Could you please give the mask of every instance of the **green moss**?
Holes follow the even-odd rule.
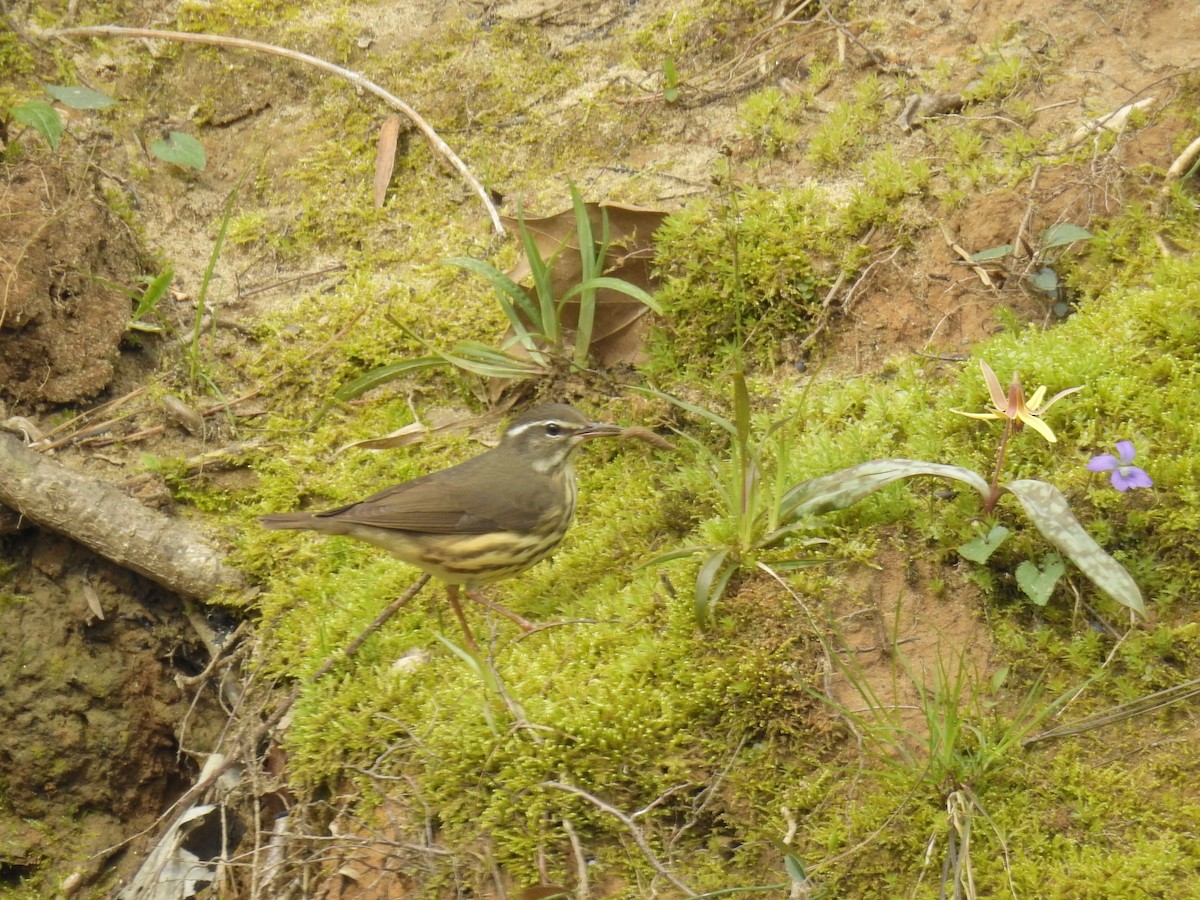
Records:
[[[768,190],[748,188],[738,191],[734,203],[703,199],[670,216],[656,235],[657,251],[663,278],[659,298],[668,313],[669,342],[658,345],[671,354],[665,367],[674,367],[691,359],[710,359],[733,350],[739,334],[751,345],[778,348],[781,336],[805,334],[834,275],[820,260],[838,255],[845,243],[831,219],[831,205],[817,189]],[[737,221],[736,236],[730,234],[729,221]]]
[[[0,31],[0,76],[7,87],[0,95],[0,105],[7,107],[14,99],[8,95],[7,85],[22,80],[33,73],[34,69],[33,55],[27,45],[23,43],[15,32],[7,29]]]
[[[823,122],[810,139],[806,154],[807,159],[826,171],[838,171],[857,161],[868,146],[874,132],[883,120],[883,85],[873,74],[855,84],[852,99],[837,102]]]
[[[300,14],[300,8],[286,0],[221,0],[211,3],[188,0],[181,5],[178,14],[178,21],[183,30],[218,34],[266,26],[277,26],[282,22]],[[313,7],[320,4],[307,4],[310,15]]]
[[[788,94],[776,87],[767,87],[751,95],[739,108],[740,134],[756,143],[760,150],[767,155],[776,155],[795,146],[799,139],[801,131],[798,119],[810,102],[809,98],[800,94]]]
[[[853,189],[850,200],[843,213],[846,231],[851,234],[860,234],[872,227],[887,225],[906,225],[912,230],[914,223],[905,219],[925,219],[916,202],[925,193],[932,176],[930,166],[922,159],[902,159],[894,147],[888,147],[874,153],[863,167],[864,182]]]

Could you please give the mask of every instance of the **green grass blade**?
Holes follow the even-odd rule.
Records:
[[[443,263],[467,270],[484,278],[492,287],[511,326],[523,344],[530,346],[534,345],[533,337],[522,319],[517,313],[517,309],[521,310],[539,333],[545,334],[540,312],[522,288],[505,274],[489,264],[477,259],[460,257],[445,259]]]
[[[651,558],[639,564],[636,568],[640,570],[652,566],[689,557],[706,550],[710,550],[710,547],[703,545],[693,545],[668,551],[658,554]]]
[[[706,420],[720,428],[736,438],[736,428],[732,422],[706,409],[655,389],[631,386],[635,390],[664,400]]]
[[[730,549],[722,549],[713,553],[698,571],[695,585],[694,600],[696,621],[701,628],[706,627],[709,621],[712,607],[723,594],[729,580],[737,565],[727,561],[730,554]]]
[[[533,280],[535,293],[538,301],[538,312],[533,319],[547,342],[555,349],[561,349],[561,330],[557,306],[555,300],[549,263],[557,256],[557,249],[548,260],[542,256],[532,232],[526,225],[523,210],[518,209],[518,228],[520,237]]]
[[[581,283],[574,291],[580,295],[580,304],[574,350],[574,361],[577,366],[586,367],[594,326],[597,288],[587,285],[599,275],[602,269],[604,256],[603,250],[597,255],[592,227],[586,206],[578,190],[571,183],[570,190],[578,240],[581,269]],[[570,293],[557,305],[560,311]]]
[[[652,295],[639,286],[625,280],[610,276],[598,276],[587,280],[572,288],[563,298],[565,300],[583,291],[593,289],[597,290],[606,289],[621,293],[640,301],[654,312],[661,314],[663,310],[661,306]]]
[[[152,312],[165,295],[174,277],[173,269],[167,268],[155,278],[151,280],[138,300],[138,304],[133,313],[131,326],[144,316]]]
[[[208,306],[208,292],[230,223],[237,195],[249,172],[248,169],[237,181],[226,199],[219,228],[207,266],[203,274],[197,294],[196,308],[190,344],[187,354],[190,380],[194,386],[198,383],[202,374],[199,359],[199,344],[204,316]]]
[[[372,389],[414,372],[448,364],[441,356],[427,356],[407,360],[378,367],[367,372],[337,390],[332,398],[335,403],[344,403],[355,399]]]
[[[486,378],[524,378],[544,374],[545,368],[534,361],[514,356],[480,343],[471,341],[463,341],[455,345],[452,352],[436,351],[440,357],[453,366]]]

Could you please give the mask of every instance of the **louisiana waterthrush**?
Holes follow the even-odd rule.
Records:
[[[592,422],[565,403],[539,406],[518,416],[506,428],[498,446],[460,464],[386,489],[356,503],[319,513],[287,513],[262,516],[260,522],[269,529],[298,529],[352,537],[374,544],[447,584],[449,600],[470,646],[476,646],[458,600],[459,586],[465,586],[468,597],[513,619],[528,630],[529,622],[474,592],[475,586],[514,576],[549,556],[563,540],[575,510],[577,487],[572,461],[576,450],[589,438],[622,434],[620,426]]]

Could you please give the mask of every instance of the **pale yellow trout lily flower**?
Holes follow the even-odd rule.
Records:
[[[1057,440],[1052,430],[1040,417],[1057,401],[1068,395],[1081,390],[1082,386],[1073,387],[1059,392],[1042,405],[1047,388],[1041,385],[1027,403],[1018,375],[1014,373],[1013,379],[1006,394],[994,372],[986,362],[981,359],[980,364],[991,399],[992,408],[985,414],[951,410],[959,414],[980,419],[1007,419],[1013,422],[1013,431],[1018,430],[1024,425],[1030,426],[1048,441],[1053,443]]]

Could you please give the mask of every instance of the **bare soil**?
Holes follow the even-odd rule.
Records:
[[[0,259],[5,260],[3,290],[0,294],[0,384],[4,395],[22,405],[72,403],[93,398],[109,385],[129,321],[130,298],[120,287],[133,288],[142,272],[144,255],[130,225],[113,214],[94,177],[83,168],[59,162],[22,162],[4,167],[0,204],[0,219],[6,226],[0,233]]]

